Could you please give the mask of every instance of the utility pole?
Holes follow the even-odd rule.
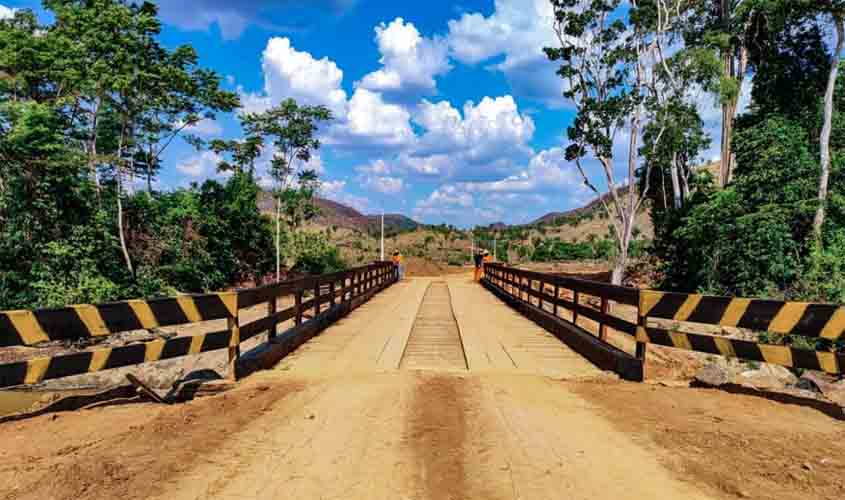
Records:
[[[385,217],[384,210],[382,207],[381,222],[381,226],[380,249],[380,259],[381,261],[385,261],[384,245],[384,219]]]

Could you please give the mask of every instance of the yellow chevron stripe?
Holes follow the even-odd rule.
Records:
[[[735,350],[732,343],[730,339],[722,337],[714,337],[714,341],[718,350],[722,356],[729,357],[737,357]]]
[[[103,369],[108,361],[110,355],[112,351],[111,347],[106,349],[98,350],[92,352],[92,358],[89,365],[88,372],[94,372],[99,371]]]
[[[739,322],[751,302],[751,299],[745,299],[737,298],[731,300],[719,323],[721,325],[735,327]]]
[[[845,307],[839,307],[834,313],[820,333],[821,337],[826,339],[835,340],[841,337],[845,331]]]
[[[768,330],[772,332],[787,334],[796,326],[805,312],[809,304],[798,302],[786,302],[774,318],[769,326]]]
[[[697,294],[693,294],[688,296],[686,300],[675,314],[674,319],[678,321],[686,321],[698,305],[702,298],[702,296]]]
[[[5,314],[21,337],[25,345],[33,345],[45,341],[49,341],[49,337],[38,322],[34,314],[30,311],[21,310],[19,311],[7,311]]]
[[[166,341],[162,340],[155,340],[147,343],[145,349],[145,362],[149,362],[156,361],[160,360]]]
[[[839,374],[841,370],[838,364],[835,354],[830,352],[823,352],[817,351],[816,354],[819,364],[823,371],[832,374]]]
[[[158,321],[147,302],[142,300],[130,300],[126,302],[131,308],[144,329],[149,329],[156,328],[160,326]]]
[[[196,354],[200,353],[205,338],[205,334],[201,334],[199,335],[195,335],[191,337],[191,344],[189,350],[189,354]]]
[[[177,302],[187,318],[189,322],[194,323],[203,321],[202,317],[192,297],[183,295],[175,298]]]
[[[223,303],[227,308],[231,317],[237,317],[238,311],[238,296],[237,292],[222,292],[217,294],[220,298]]]
[[[764,360],[768,363],[789,367],[793,366],[793,362],[791,349],[787,347],[770,345],[758,344],[758,346],[763,356]]]
[[[687,335],[683,333],[679,332],[669,332],[673,345],[677,348],[688,350],[693,350],[692,346]]]
[[[640,309],[639,314],[642,316],[648,316],[648,314],[660,300],[665,294],[661,292],[651,291],[640,291]]]
[[[50,364],[51,358],[35,358],[27,361],[27,370],[24,382],[24,384],[35,384],[42,381]]]
[[[90,336],[106,336],[111,334],[104,321],[97,307],[92,305],[74,305],[72,307],[78,316],[85,325]]]

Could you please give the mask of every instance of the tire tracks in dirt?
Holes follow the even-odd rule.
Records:
[[[436,374],[415,376],[410,412],[407,417],[403,441],[409,444],[413,451],[415,465],[412,480],[421,485],[426,494],[425,498],[463,498],[466,489],[464,482],[465,474],[463,450],[467,435],[466,406],[468,388],[465,379],[447,375]]]

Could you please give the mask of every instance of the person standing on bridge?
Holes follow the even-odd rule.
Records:
[[[399,251],[395,251],[392,258],[393,264],[397,267],[398,277],[400,281],[404,279],[404,267],[402,264],[402,256]]]
[[[483,256],[482,252],[479,250],[473,255],[474,261],[474,281],[480,281],[481,277],[482,270]]]
[[[492,262],[492,256],[491,256],[489,251],[485,250],[483,253],[482,264],[482,276],[486,276],[486,265],[491,262]]]

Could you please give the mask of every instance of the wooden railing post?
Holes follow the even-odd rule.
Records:
[[[268,302],[268,316],[275,316],[277,312],[277,297],[274,295]],[[267,337],[271,339],[277,337],[278,322],[274,319],[271,326]]]
[[[557,317],[558,315],[558,301],[560,297],[559,296],[559,285],[555,283],[554,290],[554,295],[555,299],[553,305],[553,315]]]
[[[300,289],[295,292],[295,325],[301,325],[303,321],[302,308],[303,291],[304,290]]]
[[[329,285],[330,299],[330,304],[332,308],[336,305],[336,299],[335,280],[331,281]]]
[[[636,352],[635,354],[637,359],[641,360],[643,364],[643,379],[646,379],[646,370],[647,344],[644,340],[646,337],[645,329],[647,325],[647,318],[643,316],[642,296],[641,295],[638,301],[637,315],[638,319],[637,324]]]
[[[321,286],[318,278],[314,286],[314,318],[320,314],[321,298]]]
[[[228,371],[227,376],[229,380],[237,381],[237,363],[240,353],[240,331],[238,315],[237,309],[227,320],[227,327],[231,334],[230,344],[228,348]]]
[[[538,302],[538,306],[542,311],[543,307],[543,296],[545,293],[545,284],[542,280],[538,280],[539,288]]]
[[[599,338],[605,342],[607,338],[607,327],[603,322],[599,322]],[[609,300],[605,297],[601,297],[601,311],[603,314],[607,314],[609,310]]]
[[[573,290],[573,318],[572,323],[577,325],[578,316],[579,298],[579,290]]]

